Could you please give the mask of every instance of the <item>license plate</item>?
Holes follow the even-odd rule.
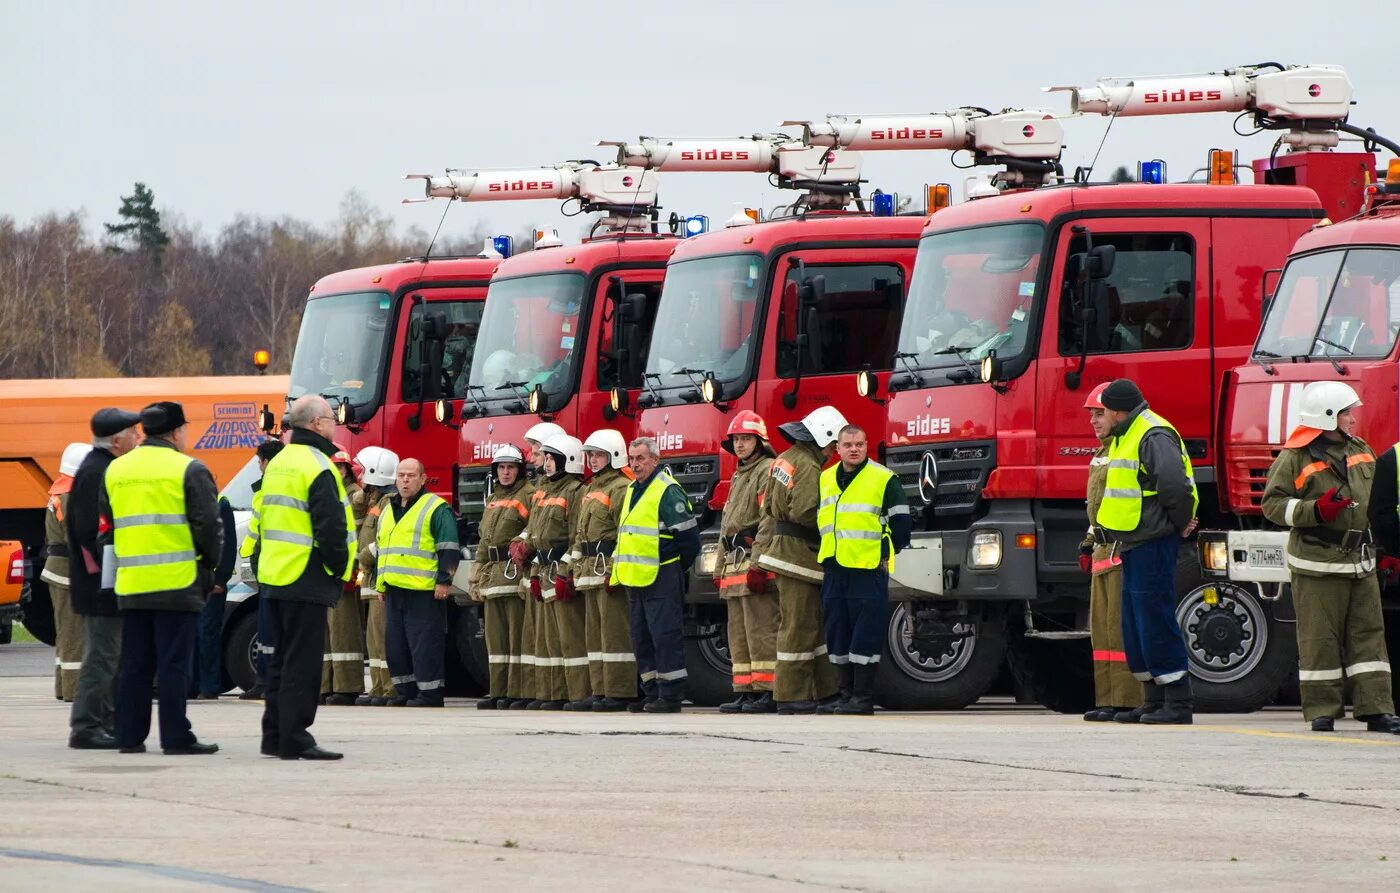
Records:
[[[1249,563],[1251,567],[1262,569],[1285,569],[1284,547],[1251,547],[1249,551]]]

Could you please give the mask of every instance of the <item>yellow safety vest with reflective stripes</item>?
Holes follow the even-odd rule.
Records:
[[[185,473],[193,459],[171,448],[151,445],[140,447],[113,461],[106,471],[104,480],[111,510],[116,561],[115,593],[120,597],[183,589],[195,583],[198,568],[196,551],[187,518],[184,483]]]
[[[818,562],[834,556],[840,566],[857,569],[874,569],[880,565],[883,542],[889,539],[888,521],[883,508],[884,498],[889,480],[895,475],[889,469],[873,461],[868,461],[842,491],[837,480],[838,463],[822,472],[819,487],[818,527],[821,538]]]
[[[312,482],[324,471],[331,470],[345,515],[348,559],[343,567],[325,567],[326,574],[348,582],[354,564],[355,524],[340,473],[321,450],[305,444],[289,444],[269,462],[264,472],[259,501],[255,501],[258,517],[260,545],[257,575],[260,585],[287,586],[298,580],[304,572],[315,544],[308,497]]]
[[[1156,495],[1156,491],[1143,491],[1139,478],[1140,462],[1139,450],[1142,439],[1153,428],[1166,428],[1176,435],[1186,477],[1191,484],[1193,503],[1193,514],[1199,502],[1191,462],[1179,433],[1167,420],[1149,410],[1145,410],[1137,416],[1124,434],[1114,439],[1108,450],[1108,467],[1104,494],[1096,518],[1097,525],[1111,530],[1130,531],[1137,529],[1141,519],[1142,499]]]
[[[253,493],[251,510],[251,514],[245,536],[240,545],[239,556],[245,559],[250,559],[256,550],[259,538],[262,493],[260,489]]]
[[[392,510],[381,512],[377,534],[377,569],[376,586],[382,593],[387,586],[411,590],[431,590],[435,587],[438,568],[436,545],[431,533],[431,516],[447,502],[434,494],[426,491],[397,521]]]
[[[611,576],[612,583],[634,588],[647,587],[657,579],[661,565],[679,562],[679,555],[663,562],[660,557],[660,539],[673,539],[672,535],[661,532],[660,509],[662,498],[670,486],[679,486],[669,472],[662,470],[656,473],[635,505],[631,504],[636,481],[632,482],[625,491]]]

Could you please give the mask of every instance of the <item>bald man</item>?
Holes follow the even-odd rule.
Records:
[[[461,556],[455,515],[444,500],[425,489],[426,473],[421,461],[407,457],[396,467],[396,496],[389,501],[389,512],[381,512],[376,539],[376,587],[384,599],[386,611],[386,657],[395,695],[389,702],[389,706],[438,707],[444,706],[446,603]]]
[[[307,395],[295,400],[286,418],[292,430],[289,443],[267,465],[262,480],[258,538],[252,560],[259,584],[260,596],[266,602],[276,647],[267,661],[261,753],[286,759],[335,760],[343,755],[320,748],[309,732],[317,711],[328,609],[336,604],[351,573],[355,524],[340,473],[331,461],[337,450],[331,439],[336,425],[328,402],[318,395]]]

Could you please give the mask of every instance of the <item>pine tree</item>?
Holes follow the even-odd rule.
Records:
[[[154,206],[153,192],[142,182],[135,182],[133,195],[122,197],[118,214],[122,222],[115,224],[108,223],[104,225],[109,238],[108,249],[119,253],[132,249],[147,255],[153,271],[159,272],[164,251],[170,240],[168,233],[162,227],[159,213]]]

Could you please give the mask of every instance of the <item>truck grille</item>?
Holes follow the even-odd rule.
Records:
[[[975,513],[981,502],[981,492],[996,462],[994,441],[967,441],[891,449],[887,451],[885,463],[901,480],[918,526],[931,530],[945,519],[959,519]],[[931,452],[937,465],[938,479],[933,505],[925,505],[919,491],[918,480],[921,463],[925,452]]]
[[[718,457],[692,456],[663,460],[663,464],[686,492],[702,529],[712,522],[714,513],[707,506],[718,480],[719,462]]]
[[[1226,467],[1229,507],[1237,513],[1246,514],[1262,514],[1262,499],[1270,467],[1279,454],[1279,449],[1266,445],[1251,446],[1231,446],[1226,448]]]
[[[491,477],[490,466],[459,467],[457,482],[457,511],[462,523],[463,529],[470,531],[469,541],[475,543],[475,534],[484,510],[488,487]]]

